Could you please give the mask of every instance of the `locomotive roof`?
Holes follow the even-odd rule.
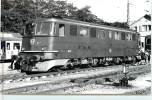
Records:
[[[18,33],[12,33],[0,32],[0,40],[7,41],[21,41],[22,40],[22,36]]]
[[[66,18],[61,19],[53,18],[49,18],[47,19],[38,19],[35,21],[41,21],[39,22],[44,21],[58,22],[69,24],[73,24],[85,26],[91,27],[102,28],[109,30],[120,31],[125,32],[138,33],[132,30],[121,28],[114,27],[105,25],[103,25],[92,23],[80,21],[69,19],[64,19]]]

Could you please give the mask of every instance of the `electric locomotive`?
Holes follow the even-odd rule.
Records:
[[[40,19],[36,20],[33,24],[34,25],[32,33],[32,35],[27,35],[23,37],[22,46],[22,50],[18,56],[18,58],[13,60],[11,66],[13,66],[17,67],[21,69],[21,71],[30,72],[43,72],[60,69],[73,68],[76,66],[83,65],[96,66],[102,64],[113,64],[111,63],[119,64],[128,62],[132,62],[137,53],[137,46],[138,42],[137,33],[134,31],[118,28],[108,26],[85,22],[67,19],[61,19],[52,18],[48,19]]]

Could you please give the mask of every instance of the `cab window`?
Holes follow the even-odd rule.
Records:
[[[60,37],[64,37],[65,35],[65,25],[63,24],[59,24],[59,35]]]
[[[80,27],[80,36],[85,37],[88,35],[88,28],[84,27]]]
[[[125,40],[125,33],[123,31],[121,34],[121,39],[124,40]]]
[[[132,34],[128,34],[130,33],[126,34],[126,39],[129,41],[133,40],[132,39]]]
[[[29,23],[25,25],[27,26],[22,28],[24,29],[24,35],[26,36],[30,36],[35,35],[35,30],[36,26],[35,28],[35,23]]]
[[[132,37],[133,41],[136,41],[136,34],[132,34]]]
[[[36,35],[48,35],[50,33],[51,29],[51,23],[49,22],[40,22],[36,24]]]
[[[96,28],[90,28],[90,37],[96,38]]]
[[[105,39],[105,37],[106,31],[102,30],[98,30],[98,38],[101,39]]]
[[[109,31],[109,39],[112,39],[112,31]]]
[[[72,36],[76,36],[77,34],[77,26],[75,25],[70,25],[70,35]]]
[[[114,36],[115,40],[121,40],[121,34],[118,32],[114,32]]]

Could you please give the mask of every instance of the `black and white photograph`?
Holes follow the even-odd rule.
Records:
[[[1,16],[0,47],[0,92],[2,100],[6,96],[12,95],[31,96],[31,95],[38,96],[67,95],[94,95],[105,96],[103,95],[113,96],[117,95],[124,96],[147,96],[151,95],[151,66],[152,62],[151,49],[152,23],[151,19],[152,17],[152,0],[1,0]]]

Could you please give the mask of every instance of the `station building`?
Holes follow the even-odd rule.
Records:
[[[151,29],[152,29],[151,22],[151,16],[146,14],[146,15],[143,16],[137,20],[133,22],[130,26],[130,28],[137,31],[140,35],[140,39],[141,43],[140,41],[140,46],[143,52],[144,50],[145,52],[145,41],[146,43],[145,38],[146,36],[150,35]]]

